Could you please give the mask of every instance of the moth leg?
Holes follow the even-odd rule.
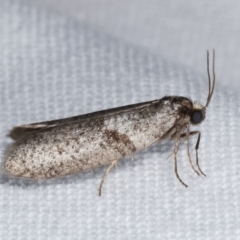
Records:
[[[174,149],[174,162],[175,174],[179,181],[186,187],[188,187],[181,179],[178,174],[177,165],[177,154],[179,146],[179,142],[180,142],[181,135],[177,135],[179,136],[177,137]]]
[[[199,173],[194,167],[191,159],[189,147],[189,137],[192,132],[190,133],[189,125],[188,124],[187,132],[180,135],[180,138],[184,138],[185,136],[185,143],[187,150],[187,151],[189,162],[192,168],[197,175],[201,175]]]
[[[113,167],[116,166],[117,168],[117,160],[116,160],[112,162],[105,173],[100,184],[99,189],[99,196],[101,196],[101,192],[102,186],[104,182],[105,179]]]
[[[196,153],[196,164],[198,168],[202,175],[204,175],[206,178],[206,175],[201,169],[199,165],[198,154],[198,150],[200,142],[201,134],[201,132],[197,131],[193,132],[190,132],[191,135],[198,134],[198,137],[197,142],[195,147]],[[192,133],[194,134],[191,134]]]
[[[200,142],[201,132],[197,131],[193,131],[189,133],[190,136],[198,134],[198,137],[197,142],[195,147],[196,153],[196,164],[200,173],[206,177],[206,175],[201,169],[199,165],[198,152],[198,150]],[[186,135],[186,133],[184,133],[180,135],[182,136],[180,137],[185,137]]]

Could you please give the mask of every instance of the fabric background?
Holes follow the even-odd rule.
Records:
[[[206,49],[216,48],[216,64],[217,84],[214,96],[207,111],[207,117],[203,124],[194,128],[201,130],[202,135],[199,153],[201,166],[208,177],[198,177],[189,166],[185,147],[182,143],[179,153],[179,174],[190,187],[186,189],[179,183],[174,174],[172,159],[164,161],[173,150],[173,143],[169,141],[157,143],[135,155],[135,161],[126,158],[119,162],[118,168],[113,170],[108,176],[103,188],[102,197],[98,197],[98,187],[106,168],[102,168],[63,178],[37,182],[0,176],[0,239],[139,239],[240,239],[240,172],[239,136],[240,132],[239,70],[240,57],[239,46],[240,28],[238,1],[191,2],[159,1],[113,1],[108,0],[98,1],[55,1],[0,0],[0,125],[0,146],[2,160],[4,150],[11,141],[5,135],[15,125],[66,117],[108,108],[161,98],[166,95],[182,95],[205,103],[208,90],[206,67]],[[195,137],[191,141],[192,156],[194,156]]]

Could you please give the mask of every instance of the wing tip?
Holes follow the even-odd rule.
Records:
[[[21,127],[15,126],[17,127],[13,127],[9,132],[7,135],[7,137],[12,138],[10,139],[16,140],[20,138],[26,131],[26,129],[24,129]]]
[[[35,132],[36,132],[42,129],[42,126],[32,127],[31,127],[28,125],[27,127],[23,125],[24,126],[17,126],[12,128],[7,135],[7,136],[16,141],[17,140],[18,140],[23,137],[24,137],[29,134]]]

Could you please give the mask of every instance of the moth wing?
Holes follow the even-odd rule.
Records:
[[[14,140],[17,140],[29,134],[34,133],[41,131],[46,130],[50,128],[56,127],[61,125],[70,124],[74,122],[84,121],[95,118],[111,116],[116,115],[120,113],[132,111],[141,109],[146,107],[157,102],[159,102],[159,100],[154,100],[152,101],[151,101],[124,106],[110,109],[106,110],[103,110],[76,116],[55,120],[40,122],[17,126],[11,129],[8,135],[8,136]]]

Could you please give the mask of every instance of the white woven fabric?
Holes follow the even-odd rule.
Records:
[[[135,162],[128,158],[121,160],[118,167],[109,174],[103,187],[102,197],[98,197],[98,187],[106,168],[101,168],[69,177],[38,182],[0,177],[0,239],[52,239],[183,239],[240,239],[240,180],[239,176],[240,164],[239,140],[240,130],[240,100],[238,94],[232,94],[217,81],[216,91],[208,109],[206,119],[202,125],[196,128],[201,130],[202,135],[199,153],[200,163],[207,177],[198,177],[189,166],[185,147],[182,143],[179,153],[179,174],[190,187],[185,189],[174,176],[173,159],[164,161],[173,150],[173,143],[168,141],[161,142],[135,155]],[[192,68],[188,68],[180,61],[170,62],[139,47],[101,32],[84,22],[56,12],[52,9],[26,1],[8,1],[0,0],[0,47],[1,51],[0,66],[0,150],[4,150],[10,141],[5,136],[10,128],[16,125],[65,117],[107,108],[160,98],[166,95],[182,95],[205,103],[208,90],[207,74],[200,74]],[[195,156],[194,150],[195,138],[191,142],[192,156]]]

